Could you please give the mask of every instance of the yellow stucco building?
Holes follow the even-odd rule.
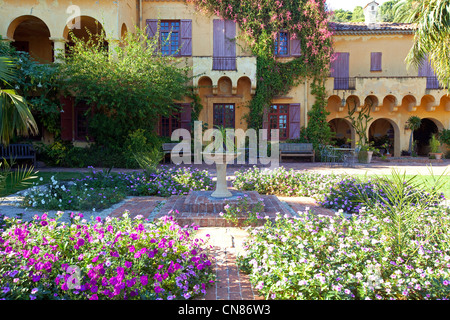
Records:
[[[171,32],[170,44],[162,48],[164,54],[177,54],[192,67],[193,81],[203,107],[199,119],[210,126],[220,124],[245,129],[247,125],[243,117],[248,111],[246,105],[254,93],[257,85],[256,72],[256,58],[250,55],[246,45],[239,40],[239,27],[231,21],[224,21],[214,16],[207,16],[195,10],[193,6],[182,1],[144,0],[0,0],[0,36],[18,49],[29,52],[31,56],[43,63],[54,62],[57,50],[65,50],[70,28],[78,38],[84,36],[86,28],[95,33],[102,30],[113,40],[109,45],[114,46],[126,32],[133,32],[135,27],[146,28],[149,36],[153,36],[158,28],[162,36]],[[405,129],[406,120],[413,114],[423,119],[421,128],[415,134],[420,154],[427,154],[427,142],[431,133],[444,128],[450,128],[450,96],[442,89],[427,64],[418,69],[406,67],[405,58],[413,42],[414,28],[407,24],[386,24],[347,23],[334,25],[334,49],[337,54],[327,83],[329,122],[340,142],[350,139],[355,143],[355,133],[345,118],[347,114],[346,103],[361,105],[369,102],[372,106],[372,120],[369,125],[368,134],[371,139],[389,139],[392,145],[391,153],[399,157],[403,149],[407,150],[411,132]],[[306,81],[284,96],[275,98],[264,122],[268,126],[280,129],[280,136],[284,139],[299,137],[300,127],[308,125],[307,112],[314,102],[309,83]],[[298,43],[281,31],[278,40],[278,59],[291,59],[300,54]],[[77,109],[75,105],[66,116],[64,126],[70,131],[63,137],[76,141],[78,136]],[[168,135],[187,118],[182,113],[181,118],[162,119],[159,126],[160,135]],[[191,101],[187,100],[182,102],[187,113]]]

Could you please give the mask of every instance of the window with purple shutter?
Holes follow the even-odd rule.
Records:
[[[332,62],[331,69],[331,77],[334,77],[334,90],[345,90],[349,89],[349,52],[336,52],[336,59]]]
[[[301,40],[297,38],[292,38],[290,40],[290,46],[291,56],[292,56],[296,57],[301,56]],[[292,37],[292,35],[290,36]],[[295,34],[294,36],[296,36]]]
[[[418,72],[418,76],[421,77],[426,77],[427,79],[426,89],[438,89],[441,87],[429,60],[428,57],[425,57],[419,67]]]
[[[382,71],[382,53],[380,52],[372,52],[371,55],[371,71]]]
[[[180,21],[181,25],[181,56],[191,56],[192,54],[192,20],[188,19],[185,19]]]
[[[289,139],[298,139],[300,136],[300,104],[290,104],[289,107]]]
[[[215,19],[213,22],[213,70],[236,70],[236,45],[235,41],[236,33],[236,23],[232,21]]]

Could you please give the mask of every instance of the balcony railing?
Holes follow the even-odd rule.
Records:
[[[355,90],[356,86],[356,78],[354,77],[348,77],[344,78],[336,77],[338,78],[334,78],[334,90]]]
[[[237,70],[236,65],[236,57],[213,57],[213,65],[212,70],[223,71],[235,71]]]
[[[427,80],[426,89],[443,89],[443,87],[438,80],[437,77],[433,76],[435,77],[427,77]]]

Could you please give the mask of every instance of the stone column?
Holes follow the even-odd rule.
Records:
[[[65,57],[65,49],[66,39],[62,38],[50,38],[54,45],[54,62],[57,63],[62,63],[63,61],[63,57]]]

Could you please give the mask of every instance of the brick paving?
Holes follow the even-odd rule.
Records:
[[[208,289],[206,295],[198,300],[265,300],[251,285],[248,275],[240,271],[236,263],[237,256],[243,251],[243,244],[248,235],[245,229],[233,227],[216,213],[203,214],[197,212],[176,216],[178,223],[182,226],[194,224],[200,226],[194,237],[208,240],[207,245],[215,270],[216,280],[213,286]],[[170,198],[154,197],[136,197],[128,199],[124,204],[111,212],[109,216],[120,217],[127,210],[132,218],[140,214],[146,219],[153,220],[168,214],[172,211],[183,206],[187,196],[171,196]],[[295,212],[309,210],[317,214],[333,215],[333,211],[322,208],[311,198],[299,197],[281,197],[263,195],[259,197],[264,199],[266,214],[273,218],[278,211],[284,216],[293,217]],[[288,203],[292,210],[288,209],[282,202]],[[155,210],[159,206],[161,210]]]

